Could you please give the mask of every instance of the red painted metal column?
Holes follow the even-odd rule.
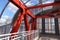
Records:
[[[26,15],[24,15],[25,27],[26,31],[30,31],[30,25],[28,21],[28,16]]]
[[[32,9],[37,8],[41,8],[49,6],[55,6],[60,5],[60,2],[54,2],[54,3],[42,4],[35,6],[31,6],[26,8],[28,9]]]
[[[12,29],[10,33],[14,33],[18,32],[18,30],[23,19],[23,14],[19,13],[18,17],[14,24],[13,25]],[[15,36],[17,34],[11,34],[11,36]],[[11,37],[10,37],[10,40],[14,39]]]
[[[32,20],[32,25],[31,30],[36,30],[37,28],[37,20],[35,19]]]
[[[29,32],[26,33],[29,34],[30,29],[30,25],[28,21],[28,16],[26,15],[24,15],[25,26],[25,30]],[[27,38],[29,40],[31,40],[31,35],[28,35]]]
[[[23,14],[19,13],[18,17],[14,24],[13,25],[12,29],[10,33],[14,33],[17,32],[23,19]]]
[[[36,32],[37,28],[37,22],[36,18],[29,21],[32,21],[31,30],[31,31]],[[35,35],[33,36],[34,38],[36,34],[34,33],[35,34],[30,34],[32,35],[30,36]],[[31,38],[32,38],[33,37],[31,37]]]

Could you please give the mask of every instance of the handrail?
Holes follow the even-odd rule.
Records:
[[[8,40],[9,40],[10,37],[13,38],[14,37],[14,39],[13,40],[17,39],[21,40],[19,39],[23,40],[24,37],[25,39],[29,40],[27,39],[29,35],[30,36],[33,37],[32,40],[36,38],[37,37],[39,32],[38,31],[38,30],[33,31],[35,30],[32,31],[25,31],[14,33],[4,34],[0,35],[0,39],[3,40],[3,39]],[[13,36],[10,35],[15,34],[17,35]],[[23,37],[23,38],[22,39],[22,37]]]

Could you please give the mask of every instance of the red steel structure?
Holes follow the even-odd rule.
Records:
[[[13,25],[12,29],[10,33],[13,33],[18,32],[18,30],[23,19],[24,19],[25,23],[25,27],[26,31],[35,30],[36,30],[37,20],[35,19],[40,18],[50,18],[51,17],[60,18],[60,10],[59,9],[51,12],[45,13],[47,14],[37,15],[37,16],[32,13],[31,13],[29,9],[40,8],[46,7],[49,6],[55,6],[60,5],[60,2],[49,3],[47,4],[42,4],[35,6],[26,7],[20,0],[9,0],[9,2],[11,2],[23,11],[21,13],[20,11],[16,20]],[[31,21],[28,21],[28,16],[27,16],[28,14],[31,18]],[[33,27],[31,28],[30,29],[30,24],[33,24],[31,26]],[[14,34],[12,34],[12,35],[13,35]]]

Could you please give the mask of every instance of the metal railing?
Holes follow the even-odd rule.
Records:
[[[0,40],[9,40],[11,38],[13,40],[29,40],[27,39],[32,40],[37,40],[39,35],[39,34],[38,30],[35,30],[31,31],[24,31],[17,33],[4,34],[0,35]],[[13,34],[14,36],[10,36]],[[16,35],[14,35],[14,34],[15,34]],[[30,36],[30,37],[29,38],[29,36]]]

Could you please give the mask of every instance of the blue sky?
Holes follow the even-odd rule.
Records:
[[[15,13],[18,9],[18,8],[11,3],[9,3],[3,14],[1,20],[0,18],[0,23],[3,22],[3,24],[6,20],[7,19],[12,19]],[[8,1],[9,0],[1,0],[0,3],[0,14],[2,10]],[[40,2],[36,0],[32,0],[30,1],[25,5],[30,6],[35,5],[39,3]],[[46,3],[53,2],[53,0],[48,0],[48,1],[43,3],[43,4]],[[23,0],[24,2],[26,1],[24,0]]]
[[[17,10],[17,7],[15,6],[11,3],[9,3],[3,14],[1,20],[0,18],[0,22],[3,21],[1,22],[5,22],[7,18],[11,18],[12,19],[14,15]],[[0,14],[2,10],[8,1],[9,0],[1,0],[0,5]],[[39,2],[35,0],[35,1],[32,0],[28,3],[26,4],[31,6],[32,5],[38,4],[37,3]],[[34,4],[34,3],[35,3],[36,4]]]
[[[12,19],[15,13],[17,11],[18,8],[11,3],[8,4],[7,8],[5,10],[0,20],[0,25],[1,25],[1,23],[3,23],[7,21],[7,18],[9,20],[9,19]],[[2,10],[8,1],[8,0],[1,0],[1,2],[0,2],[0,14]],[[11,20],[10,20],[11,21]]]
[[[6,0],[0,0],[0,14],[5,5],[8,1]],[[3,19],[0,19],[1,22],[2,20]],[[3,21],[4,21],[5,20],[3,20]]]
[[[7,0],[0,0],[0,14],[2,10],[7,2]]]

